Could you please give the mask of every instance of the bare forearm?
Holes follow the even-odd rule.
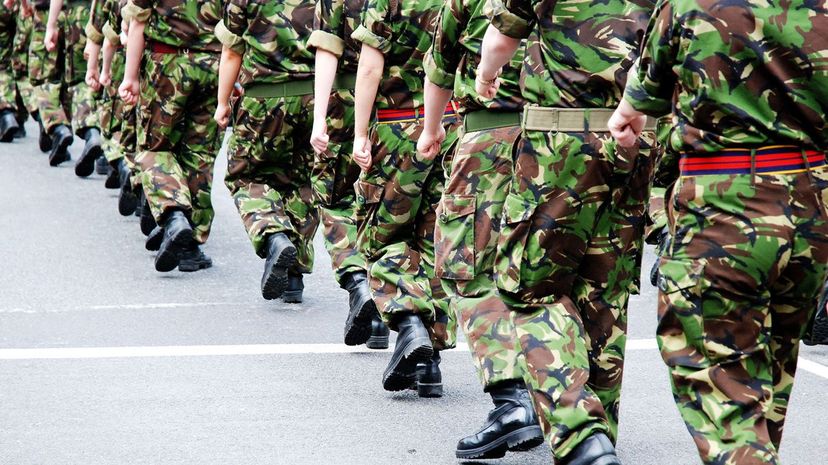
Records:
[[[144,31],[145,23],[131,20],[128,35],[126,54],[125,75],[125,79],[138,80],[140,63],[145,48]]]
[[[315,57],[314,107],[314,120],[322,120],[326,118],[329,101],[338,66],[338,58],[332,53],[323,49],[317,49]]]
[[[235,84],[238,78],[242,62],[242,56],[227,47],[223,47],[221,57],[219,68],[218,93],[218,103],[221,105],[229,105],[229,101]]]
[[[108,38],[105,38],[103,42],[102,53],[102,64],[101,69],[107,73],[105,74],[111,74],[111,67],[114,56],[115,50],[115,46],[110,42]]]
[[[512,38],[503,34],[495,27],[490,25],[486,31],[483,42],[481,52],[481,59],[478,69],[478,75],[484,80],[492,80],[498,75],[502,67],[506,65],[514,56],[521,43],[520,39]]]
[[[379,85],[382,77],[384,66],[384,57],[380,51],[370,46],[363,45],[358,68],[355,91],[355,137],[363,137],[367,136],[369,123],[374,106]]]
[[[51,28],[56,28],[60,12],[63,6],[63,0],[51,0],[50,3],[49,14],[47,22],[47,26]]]
[[[99,62],[99,58],[101,49],[101,45],[95,43],[90,41],[87,42],[89,51],[89,55],[87,63],[89,68],[97,69]]]
[[[441,124],[444,111],[452,96],[453,92],[449,89],[445,89],[434,84],[426,77],[425,84],[425,99],[424,110],[425,114],[424,129],[428,132],[437,132]]]

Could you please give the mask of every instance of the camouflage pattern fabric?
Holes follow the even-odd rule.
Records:
[[[821,27],[828,15],[825,11],[826,2],[795,0],[782,6],[767,0],[752,2],[738,0],[724,9],[716,4],[664,1],[649,29],[638,73],[631,77],[625,97],[634,107],[655,117],[670,113],[676,100],[676,135],[671,138],[671,148],[676,151],[716,152],[725,148],[782,145],[824,148],[828,146],[828,135],[825,124],[825,103],[828,99],[828,74],[812,71],[821,65],[828,54],[828,42]],[[775,51],[768,55],[766,43],[772,43]],[[678,76],[671,71],[675,68],[683,70]]]
[[[828,197],[828,170],[824,166],[812,172],[787,175],[757,175],[753,183],[750,175],[713,175],[681,177],[669,206],[672,246],[660,265],[658,343],[670,372],[675,400],[705,464],[723,465],[750,464],[780,464],[778,452],[796,369],[799,341],[816,306],[817,298],[825,279],[828,258],[828,219],[824,210]]]
[[[351,157],[354,135],[354,113],[353,90],[333,90],[327,110],[327,127],[329,138],[328,150],[320,154],[315,154],[311,178],[322,224],[325,245],[330,255],[337,281],[341,284],[344,276],[351,272],[366,271],[367,261],[357,245],[357,225],[360,220],[357,216],[355,186],[360,170]],[[314,22],[314,30],[308,40],[308,47],[327,50],[339,58],[339,73],[356,73],[361,44],[350,37],[359,22],[365,0],[321,0],[316,3]]]
[[[194,239],[202,245],[207,240],[214,215],[210,196],[215,158],[220,144],[216,123],[213,117],[216,105],[218,56],[213,53],[192,52],[176,54],[146,53],[140,100],[140,128],[138,134],[136,163],[140,165],[142,183],[146,197],[156,222],[161,223],[165,213],[173,209],[181,210],[188,216],[193,226]]]
[[[71,95],[72,107],[71,112],[73,125],[77,135],[82,136],[84,131],[88,128],[100,128],[100,120],[97,107],[102,97],[101,91],[95,91],[85,83],[87,63],[83,53],[86,45],[86,38],[85,27],[89,20],[90,2],[75,2],[61,12],[60,25],[64,32],[64,55],[65,59],[63,79]]]
[[[319,209],[320,218],[322,223],[325,246],[331,257],[332,266],[338,282],[342,283],[342,278],[348,273],[367,270],[367,260],[360,251],[357,243],[358,223],[356,196],[354,185],[358,179],[360,170],[351,157],[354,135],[354,113],[353,92],[349,90],[339,90],[332,93],[327,112],[327,124],[329,139],[328,151],[320,154],[315,154],[311,176],[314,192],[314,197]]]
[[[230,190],[255,250],[263,258],[267,257],[266,235],[283,232],[297,248],[297,263],[294,271],[308,273],[312,272],[314,255],[313,240],[319,221],[319,216],[313,204],[310,172],[313,159],[313,151],[307,138],[312,126],[312,96],[255,98],[243,97],[235,119],[233,133],[228,146],[228,169],[225,182]]]
[[[515,38],[525,38],[536,28],[539,35],[538,47],[528,47],[534,55],[527,63],[530,67],[522,78],[523,96],[533,104],[548,107],[595,108],[614,108],[620,100],[625,87],[626,71],[637,57],[638,44],[653,11],[656,0],[492,0],[491,23],[506,35]]]
[[[486,10],[487,1],[477,0],[452,0],[445,3],[436,24],[431,47],[426,54],[424,68],[430,82],[446,89],[454,89],[454,98],[465,112],[483,109],[489,109],[503,111],[520,111],[525,103],[519,84],[519,71],[523,61],[523,49],[518,50],[508,66],[504,67],[500,75],[500,87],[494,99],[483,99],[475,92],[475,78],[484,34],[490,23]]]
[[[456,318],[449,310],[446,296],[434,269],[434,235],[437,205],[442,195],[444,180],[443,155],[431,160],[418,159],[415,143],[422,131],[422,125],[416,121],[390,124],[374,124],[370,132],[373,160],[371,169],[360,174],[357,191],[360,213],[365,219],[359,227],[359,244],[369,263],[368,275],[373,297],[384,321],[395,330],[394,318],[396,314],[418,314],[429,330],[434,348],[440,350],[453,347],[456,339]],[[447,136],[440,153],[446,154],[452,151],[457,139],[457,121],[451,118],[446,124]]]
[[[242,85],[268,83],[280,83],[298,80],[305,80],[313,78],[314,54],[307,48],[307,41],[311,33],[314,14],[314,2],[310,0],[269,1],[263,0],[227,0],[223,18],[216,27],[216,34],[223,45],[243,56],[241,75],[239,81]]]
[[[126,22],[135,19],[146,24],[144,33],[147,40],[162,43],[180,48],[185,48],[195,51],[206,51],[217,52],[221,51],[221,46],[214,33],[214,29],[221,17],[222,5],[221,0],[131,0],[121,9],[121,13]]]
[[[17,112],[17,95],[15,83],[14,70],[12,66],[12,57],[16,24],[15,16],[17,15],[16,6],[12,9],[8,9],[4,6],[0,5],[0,111],[9,110]]]
[[[424,104],[423,85],[424,80],[423,61],[431,42],[431,35],[442,4],[440,0],[367,0],[359,25],[352,35],[353,39],[379,50],[385,56],[385,66],[384,75],[379,87],[375,108],[384,109],[418,108]]]
[[[31,114],[37,111],[37,103],[33,95],[34,94],[33,87],[28,78],[28,51],[32,33],[33,21],[31,17],[25,18],[21,15],[17,15],[16,22],[16,30],[14,38],[12,56],[12,64],[18,95],[29,113]],[[18,119],[25,122],[25,119],[21,119],[19,114]]]
[[[33,26],[29,48],[28,63],[28,72],[29,80],[33,87],[33,97],[36,103],[41,120],[46,130],[50,132],[58,125],[71,126],[67,115],[71,115],[71,108],[70,93],[66,90],[62,79],[64,67],[64,34],[62,28],[59,28],[58,46],[54,52],[47,52],[44,42],[48,11],[35,10],[33,18]]]
[[[512,176],[512,149],[521,132],[520,127],[507,127],[497,129],[463,133],[452,159],[443,194],[437,212],[438,219],[435,231],[436,276],[442,279],[442,285],[449,299],[450,312],[457,315],[469,346],[482,384],[486,387],[508,380],[523,379],[525,368],[521,360],[510,309],[498,295],[493,276],[496,247],[501,225],[503,206]]]

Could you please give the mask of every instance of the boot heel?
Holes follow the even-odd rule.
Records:
[[[443,396],[443,384],[426,384],[418,382],[417,386],[418,396],[422,398],[439,398]]]
[[[371,336],[366,343],[366,347],[370,349],[381,350],[387,349],[389,346],[389,336]]]

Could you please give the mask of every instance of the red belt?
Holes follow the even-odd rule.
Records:
[[[813,150],[804,150],[790,146],[761,147],[755,150],[745,149],[729,149],[719,152],[703,154],[695,153],[682,153],[679,165],[681,175],[741,174],[787,174],[801,172],[826,165],[825,153]]]
[[[213,51],[208,50],[192,49],[185,47],[178,47],[163,43],[154,41],[148,41],[147,47],[150,51],[154,53],[169,54],[188,54],[192,52],[217,53]]]
[[[418,121],[424,117],[425,112],[423,107],[408,109],[389,109],[377,110],[377,122],[381,124],[387,124]],[[459,117],[456,103],[451,100],[444,110],[443,118]]]

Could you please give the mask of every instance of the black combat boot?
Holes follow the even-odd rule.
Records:
[[[109,176],[110,168],[108,162],[103,154],[95,160],[95,170],[96,174],[104,176],[104,175]],[[113,187],[111,187],[108,185],[105,186],[106,188],[117,188],[117,184]]]
[[[559,465],[622,465],[620,460],[616,454],[615,447],[607,436],[603,433],[595,433],[584,440],[568,455],[559,461]]]
[[[173,270],[178,267],[183,252],[189,248],[193,242],[193,231],[189,221],[182,211],[177,210],[173,210],[166,213],[163,221],[164,227],[164,236],[155,260],[155,267],[158,272],[168,272]]]
[[[283,232],[267,235],[266,246],[267,256],[261,281],[261,289],[263,298],[267,300],[272,300],[278,298],[287,290],[289,282],[288,277],[288,270],[294,266],[296,259],[297,249]]]
[[[182,272],[193,272],[212,267],[212,261],[210,257],[203,253],[198,244],[193,241],[182,253],[179,261],[178,270]]]
[[[286,303],[303,303],[303,291],[304,287],[302,274],[300,273],[289,272],[287,289],[282,293],[282,300]]]
[[[142,233],[147,237],[152,231],[158,225],[153,217],[151,209],[147,200],[144,200],[143,206],[141,210],[140,219],[140,226]]]
[[[17,121],[15,114],[10,110],[5,110],[0,113],[0,142],[6,142],[4,143],[12,142],[16,133],[20,127]]]
[[[132,185],[130,172],[123,161],[119,159],[118,164],[119,180],[120,188],[118,202],[118,212],[123,216],[128,216],[134,213],[138,206],[138,197]]]
[[[371,320],[371,333],[369,338],[365,344],[367,348],[382,350],[389,348],[389,340],[390,330],[382,320],[377,310],[374,314]]]
[[[428,331],[418,315],[411,314],[397,315],[394,319],[398,333],[396,344],[389,363],[383,374],[383,386],[386,391],[399,391],[407,389],[417,380],[417,365],[430,360],[433,355],[433,351]]]
[[[828,287],[825,287],[819,300],[816,312],[803,338],[803,342],[807,345],[811,346],[816,345],[828,345],[828,309],[825,308],[828,303]]]
[[[123,159],[121,158],[111,162],[107,161],[105,157],[100,158],[106,162],[106,168],[105,189],[120,189],[120,166],[123,165]]]
[[[49,157],[49,162],[50,166],[57,166],[64,162],[69,161],[71,157],[68,151],[68,147],[73,143],[74,139],[71,129],[65,125],[58,125],[53,129],[51,134],[52,140],[51,151]]]
[[[151,251],[158,251],[164,238],[164,230],[158,225],[146,238],[145,246],[146,250]]]
[[[139,183],[139,186],[135,188],[135,192],[137,197],[137,204],[138,206],[134,212],[134,216],[140,218],[143,216],[144,207],[146,204],[145,196],[142,187]]]
[[[45,153],[50,151],[52,146],[52,139],[48,134],[46,130],[40,117],[38,111],[32,114],[33,118],[37,121],[39,128],[39,139],[38,141],[40,150]]]
[[[22,139],[26,138],[27,134],[26,130],[23,124],[19,124],[17,131],[15,131],[14,135],[14,139]]]
[[[79,177],[87,177],[91,175],[95,168],[95,163],[103,154],[101,143],[101,136],[100,132],[97,128],[89,127],[83,133],[83,139],[86,141],[82,152],[75,166],[75,174]]]
[[[437,398],[442,397],[443,393],[442,378],[441,372],[439,366],[441,359],[438,351],[434,351],[432,357],[424,363],[418,364],[417,371],[417,389],[419,397],[428,398]]]
[[[346,345],[353,346],[366,343],[372,335],[372,319],[377,313],[377,309],[370,292],[366,271],[355,271],[343,276],[341,287],[349,292],[349,311],[344,330],[344,341]]]
[[[507,451],[524,451],[539,446],[545,441],[541,430],[528,393],[523,382],[517,380],[503,381],[489,388],[489,392],[494,404],[494,409],[489,412],[486,422],[480,430],[473,434],[460,440],[456,450],[456,457],[462,459],[491,459],[503,457]]]

